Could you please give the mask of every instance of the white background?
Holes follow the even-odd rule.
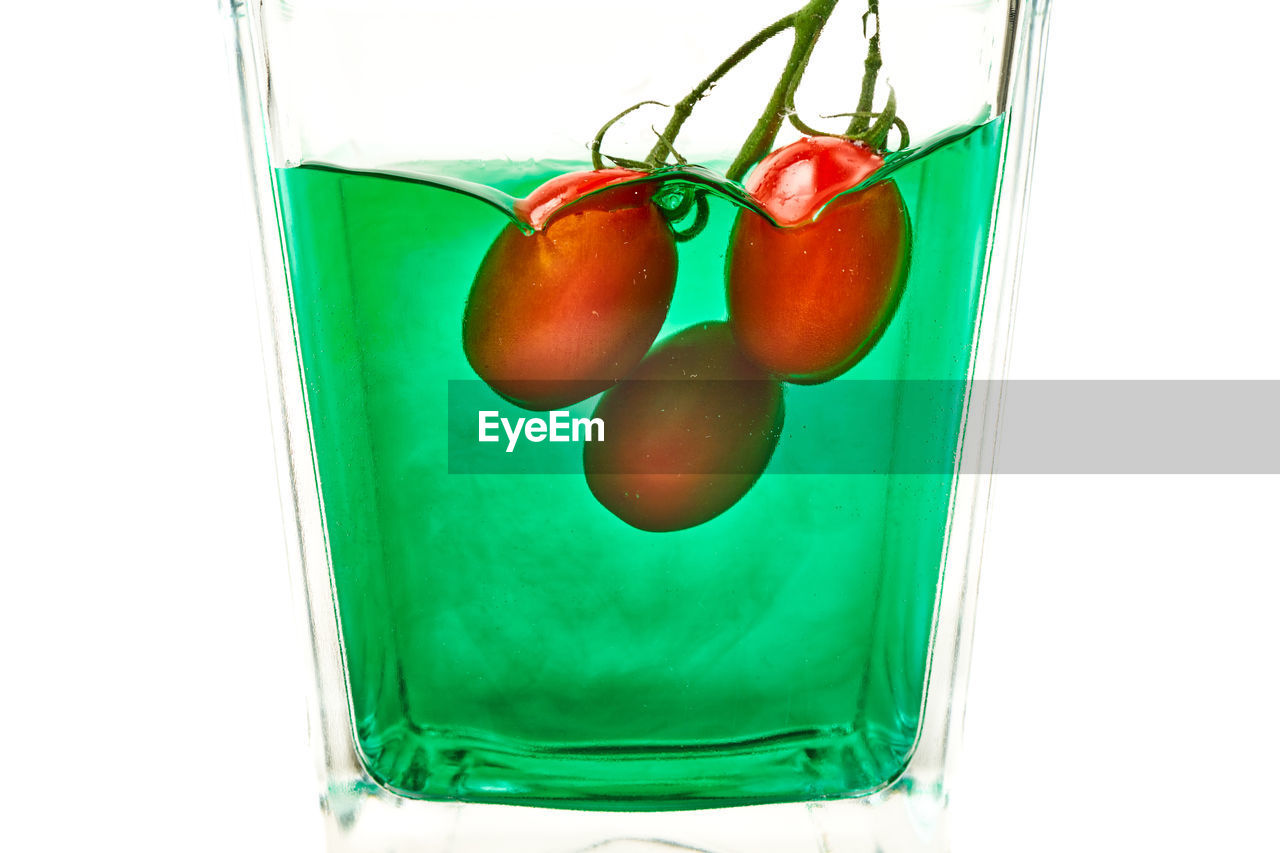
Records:
[[[253,302],[239,133],[215,2],[9,3],[1,30],[0,382],[0,618],[3,847],[14,850],[317,851],[321,845],[282,541]],[[1280,485],[1275,477],[1006,477],[997,482],[985,561],[964,759],[953,794],[956,851],[1276,850],[1272,812],[1280,794],[1275,602],[1280,599]],[[1056,8],[1012,370],[1017,378],[1280,378],[1277,133],[1275,36],[1280,20],[1272,4],[1063,0]]]

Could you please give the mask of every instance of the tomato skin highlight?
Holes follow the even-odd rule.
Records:
[[[652,185],[643,183],[603,189],[569,207],[559,209],[575,197],[571,179],[591,178],[597,173],[580,173],[555,179],[527,199],[543,228],[525,235],[514,223],[504,227],[481,262],[466,304],[463,319],[463,349],[474,371],[497,393],[517,405],[534,411],[568,407],[613,385],[633,369],[649,350],[665,319],[674,292],[677,264],[675,240],[665,219],[651,201]],[[538,203],[539,193],[552,200]],[[587,192],[596,187],[587,180]]]
[[[584,468],[589,489],[603,506],[627,524],[648,532],[670,532],[697,526],[723,513],[745,496],[767,466],[781,433],[784,414],[783,387],[744,357],[725,322],[696,324],[663,341],[630,376],[605,394],[593,415],[605,421],[605,441],[584,445]]]
[[[644,178],[646,173],[631,169],[613,168],[564,174],[548,180],[523,199],[517,200],[514,207],[516,216],[536,229],[542,229],[550,219],[571,203],[577,203],[577,209],[593,208],[607,210],[647,203],[652,195],[652,186],[636,185],[625,188],[616,185]],[[616,187],[612,192],[600,192],[610,187]]]
[[[874,172],[884,161],[864,145],[836,138],[808,138],[778,150],[762,161],[747,182],[747,188],[782,228],[747,210],[739,214],[731,236],[726,268],[730,322],[744,352],[762,368],[792,383],[811,384],[827,381],[847,371],[869,351],[884,330],[902,295],[910,258],[910,228],[905,204],[895,184],[887,180],[854,193],[846,192]]]

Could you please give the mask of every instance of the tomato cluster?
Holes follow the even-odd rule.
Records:
[[[602,169],[554,178],[517,205],[517,213],[537,230],[527,235],[512,223],[501,232],[480,264],[463,316],[463,345],[471,365],[496,393],[524,408],[548,411],[604,393],[594,414],[605,421],[607,441],[585,445],[584,468],[589,490],[614,516],[643,531],[676,531],[708,522],[738,502],[765,470],[784,422],[782,382],[825,382],[847,371],[870,350],[890,319],[902,293],[910,254],[910,229],[902,196],[889,180],[855,189],[884,164],[879,155],[863,143],[836,137],[807,137],[768,154],[749,176],[745,187],[768,217],[743,209],[734,226],[725,263],[729,321],[694,325],[653,346],[671,304],[677,271],[676,236],[653,200],[656,183],[629,169]]]

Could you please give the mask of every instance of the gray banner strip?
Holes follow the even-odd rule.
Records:
[[[1005,384],[1005,405],[995,472],[1009,474],[1280,474],[1280,381],[1216,380],[1116,381],[1013,381]]]

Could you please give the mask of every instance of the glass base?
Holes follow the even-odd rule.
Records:
[[[453,738],[428,746],[412,742],[387,744],[375,759],[364,753],[365,768],[388,791],[413,799],[607,811],[682,811],[858,797],[870,794],[903,772],[911,752],[912,742],[892,739],[876,728],[868,732],[811,732],[735,744],[715,744],[701,750],[683,745],[668,748],[551,750],[534,749],[518,752],[471,739]]]
[[[948,849],[945,803],[940,784],[923,786],[906,778],[880,793],[856,799],[672,812],[595,812],[515,806],[413,801],[396,797],[365,778],[343,786],[331,786],[323,801],[330,853],[362,853],[373,850],[385,853],[494,853],[499,850],[526,853],[652,853],[682,851],[705,853],[937,853]]]

